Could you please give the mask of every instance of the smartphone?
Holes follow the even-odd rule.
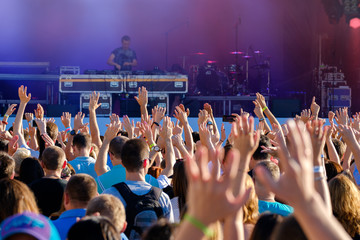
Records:
[[[234,122],[236,117],[235,115],[223,115],[222,121],[225,122]]]

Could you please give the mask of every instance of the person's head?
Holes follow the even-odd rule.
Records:
[[[7,154],[8,150],[8,143],[10,143],[6,140],[2,139],[0,139],[0,152],[6,152]]]
[[[56,124],[52,122],[47,122],[46,125],[46,132],[53,141],[55,142],[57,138],[58,132],[58,128]],[[36,133],[38,143],[39,145],[39,158],[41,158],[42,154],[45,149],[45,142],[42,138],[40,134],[39,128],[38,130],[37,128],[37,135]]]
[[[340,140],[335,138],[333,138],[331,139],[337,153],[340,159],[341,160],[345,152],[345,148],[346,148],[345,144]],[[327,159],[329,159],[329,155],[327,145],[326,143],[324,147],[325,154]]]
[[[39,160],[38,159],[33,157],[29,157],[29,158],[24,159],[21,164],[20,169],[19,176],[19,180],[26,184],[29,184],[34,181],[43,177],[44,176],[44,172]]]
[[[4,178],[8,178],[10,179],[14,178],[15,172],[15,162],[13,158],[11,156],[4,152],[0,152],[0,179]]]
[[[15,175],[18,176],[20,171],[20,167],[23,160],[29,157],[31,157],[31,153],[28,149],[24,148],[19,148],[14,154],[13,156],[12,156],[15,161]]]
[[[114,160],[121,160],[121,155],[122,149],[125,143],[128,139],[128,138],[120,136],[117,136],[110,141],[109,148],[110,159],[113,161]]]
[[[243,221],[244,223],[248,223],[255,224],[257,220],[259,214],[258,199],[257,194],[256,196],[255,188],[253,182],[251,178],[248,174],[246,174],[245,179],[245,188],[247,189],[251,188],[251,190],[248,201],[246,203],[243,208]]]
[[[256,150],[253,154],[252,159],[256,161],[259,160],[269,160],[270,158],[270,154],[268,153],[262,152],[262,146],[266,147],[270,147],[271,145],[270,140],[267,136],[263,135],[261,135],[259,140],[259,144],[257,149]]]
[[[339,174],[343,171],[343,169],[341,165],[337,163],[332,161],[326,160],[325,165],[326,174],[327,178],[327,181],[329,181],[333,178]]]
[[[76,240],[80,239],[95,240],[121,240],[120,235],[117,230],[113,223],[107,217],[101,216],[86,216],[78,222],[73,225],[70,229],[67,236],[67,240]]]
[[[126,170],[126,171],[131,172],[138,172],[142,169],[146,169],[150,167],[149,164],[149,149],[145,141],[144,141],[140,139],[132,139],[127,141],[124,145],[122,149],[121,156],[122,163]]]
[[[66,210],[77,208],[86,208],[89,201],[93,198],[98,195],[97,190],[97,186],[96,182],[94,178],[87,174],[76,174],[70,178],[66,186],[64,194],[64,205]]]
[[[122,44],[122,48],[124,49],[128,49],[130,46],[130,42],[131,40],[129,36],[125,35],[126,36],[123,36],[121,40]]]
[[[64,169],[62,169],[61,176],[61,178],[68,181],[70,178],[72,176],[76,174],[76,172],[72,165],[68,163],[67,163]]]
[[[6,219],[2,224],[0,228],[0,239],[7,240],[60,240],[59,234],[55,227],[48,218],[40,214],[31,212],[24,212],[19,214],[14,215]]]
[[[177,161],[174,165],[173,169],[174,169],[173,179],[172,180],[174,195],[176,197],[178,197],[179,210],[181,214],[182,215],[183,215],[186,203],[186,199],[188,186],[187,176],[185,172],[185,166],[184,161]]]
[[[66,163],[65,154],[65,152],[60,148],[56,146],[51,146],[47,148],[46,148],[43,153],[41,158],[41,162],[43,167],[45,171],[48,170],[54,171],[55,170],[60,170],[64,168]]]
[[[280,215],[272,213],[263,213],[265,214],[261,214],[258,220],[255,225],[249,240],[270,240],[271,235],[277,225],[281,223],[283,219],[284,218]]]
[[[1,222],[8,217],[18,213],[21,213],[25,211],[31,211],[29,212],[40,213],[33,193],[28,186],[21,182],[17,180],[4,178],[0,180],[0,204],[1,208],[0,213],[0,222]]]
[[[273,233],[271,237],[271,240],[286,240],[290,239],[295,240],[307,240],[307,238],[299,223],[293,215],[291,215],[283,219],[283,221],[276,226]]]
[[[163,218],[161,218],[147,229],[142,236],[142,240],[170,240],[174,229],[174,227],[167,219]]]
[[[88,203],[86,213],[89,216],[99,212],[101,216],[103,216],[108,217],[115,226],[118,232],[120,233],[125,231],[127,225],[126,220],[126,214],[124,206],[122,202],[117,198],[111,195],[107,194],[103,194],[94,198]]]
[[[329,189],[330,193],[333,212],[334,215],[343,226],[348,233],[353,237],[356,233],[360,234],[360,192],[356,185],[345,175],[340,174],[333,178],[329,183]]]
[[[91,141],[92,143],[91,137],[89,134],[85,133],[79,133],[74,136],[72,145],[75,156],[80,156],[81,154],[81,152],[85,151],[87,154],[88,155],[90,154],[91,146]]]
[[[269,174],[272,178],[273,180],[277,181],[280,177],[280,170],[278,166],[273,162],[269,160],[267,161],[261,161],[255,166],[258,167],[263,167]],[[261,183],[261,182],[257,180],[256,173],[257,172],[253,171],[253,177],[255,182],[255,186],[256,192],[260,200],[265,197],[272,197],[275,195],[274,194],[269,192]]]

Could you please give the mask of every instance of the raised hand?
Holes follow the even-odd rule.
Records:
[[[300,116],[300,120],[304,122],[305,125],[310,119],[311,121],[311,110],[309,109],[305,109],[303,110],[302,111]]]
[[[117,136],[117,134],[121,128],[121,122],[119,121],[115,122],[113,122],[109,124],[107,129],[104,135],[104,138],[108,140],[109,141],[110,141]]]
[[[94,90],[90,96],[89,107],[89,111],[95,111],[100,105],[101,107],[101,103],[98,103],[100,95],[100,92],[96,93]]]
[[[133,97],[137,100],[137,101],[140,106],[146,106],[148,103],[148,92],[145,87],[141,87],[141,89],[139,86],[138,91],[138,96]]]
[[[203,107],[204,107],[204,110],[206,110],[209,116],[213,116],[213,111],[211,105],[209,103],[205,103]]]
[[[323,130],[323,124],[322,122],[318,120],[314,120],[311,124],[310,122],[306,124],[307,131],[309,132],[311,140],[313,152],[313,162],[314,166],[322,166],[323,164],[321,161],[321,153],[324,147],[328,130],[329,130],[329,127],[325,127]]]
[[[312,102],[310,107],[311,113],[312,111],[312,116],[315,118],[317,118],[320,110],[320,106],[317,104],[315,100],[316,100],[315,95],[312,100]]]
[[[179,120],[177,120],[175,126],[173,128],[173,135],[182,135],[183,131],[183,127],[179,125]]]
[[[344,125],[348,126],[349,119],[348,114],[348,108],[346,107],[342,108],[341,108],[337,110],[336,109],[336,114],[335,119],[338,124]]]
[[[28,123],[32,122],[34,118],[34,114],[32,113],[25,113],[25,119],[26,119]]]
[[[37,104],[37,109],[34,110],[35,114],[35,117],[38,119],[43,119],[44,117],[44,111],[43,107],[39,104]]]
[[[207,111],[205,110],[200,110],[198,116],[198,125],[200,125],[204,123],[205,123],[209,116]]]
[[[8,108],[5,114],[6,115],[9,117],[10,116],[11,116],[16,109],[17,104],[11,104]]]
[[[17,150],[19,146],[18,143],[19,137],[17,135],[13,136],[10,140],[9,138],[8,149],[8,153],[10,156],[14,156],[13,155]]]
[[[26,85],[25,87],[22,85],[21,85],[18,90],[18,92],[19,98],[22,103],[28,103],[31,99],[31,93],[27,94],[27,89]]]
[[[123,115],[123,125],[125,130],[128,134],[128,138],[131,139],[134,137],[134,130],[135,128],[134,121],[133,119],[131,124],[130,120],[126,114],[124,117]]]
[[[181,124],[183,125],[187,124],[187,119],[188,115],[187,112],[184,111],[180,106],[176,106],[174,111],[174,115],[173,116],[180,121]]]
[[[74,130],[76,131],[83,127],[84,123],[83,125],[83,120],[85,116],[86,115],[81,112],[79,112],[75,115],[74,122]]]
[[[67,128],[71,126],[71,114],[68,112],[63,112],[61,117],[61,121],[63,124],[65,128]]]
[[[253,110],[255,114],[259,119],[263,119],[264,117],[263,113],[262,108],[258,100],[254,100],[256,101],[253,101],[254,105],[255,105],[254,110]]]
[[[160,123],[163,118],[164,118],[166,110],[167,109],[162,107],[156,106],[152,109],[152,115],[154,122],[159,123]]]
[[[260,104],[260,106],[262,109],[266,107],[267,105],[265,99],[265,98],[262,94],[258,93],[256,93],[256,97],[257,97],[256,101]]]

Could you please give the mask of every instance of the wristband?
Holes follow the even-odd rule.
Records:
[[[264,118],[260,118],[262,119],[259,119],[259,121],[264,121]]]
[[[322,180],[327,180],[327,177],[323,176],[319,177],[318,177],[313,180],[317,181]]]
[[[150,145],[149,146],[150,152],[152,149],[152,148],[156,145],[154,143]]]
[[[5,114],[4,117],[9,118],[9,115]]]
[[[189,215],[190,214],[185,214],[184,216],[184,220],[186,220],[190,223],[195,227],[199,229],[206,237],[211,238],[214,236],[214,231],[195,218]]]
[[[154,124],[159,127],[160,125],[160,124],[154,121],[152,124],[152,127]]]
[[[269,108],[266,106],[263,108],[262,107],[262,111],[264,111]]]
[[[314,173],[321,173],[325,172],[325,170],[323,166],[314,166],[313,170],[314,168]]]
[[[8,122],[4,121],[1,122],[5,125],[8,125]]]

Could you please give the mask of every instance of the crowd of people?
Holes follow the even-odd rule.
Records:
[[[100,133],[95,110],[100,106],[98,93],[91,93],[89,107],[89,123],[84,123],[84,113],[77,113],[72,120],[71,113],[63,112],[60,123],[55,123],[54,119],[46,119],[41,105],[32,113],[24,111],[32,96],[22,85],[18,90],[20,105],[12,104],[6,112],[0,125],[0,239],[144,239],[176,240],[185,239],[273,239],[360,239],[360,144],[360,113],[350,117],[346,108],[328,113],[329,126],[318,116],[320,109],[314,98],[309,109],[305,110],[282,126],[271,112],[263,96],[258,93],[254,102],[254,113],[259,120],[256,127],[254,117],[243,111],[234,115],[231,132],[225,132],[224,126],[217,127],[210,104],[205,104],[198,114],[198,132],[194,132],[188,121],[189,110],[180,103],[170,118],[163,107],[154,107],[149,115],[147,89],[141,87],[136,98],[141,111],[141,121],[135,123],[126,116],[122,118],[112,113],[104,137]],[[13,126],[9,126],[8,119],[17,109]],[[65,131],[59,131],[59,124],[64,125]]]

